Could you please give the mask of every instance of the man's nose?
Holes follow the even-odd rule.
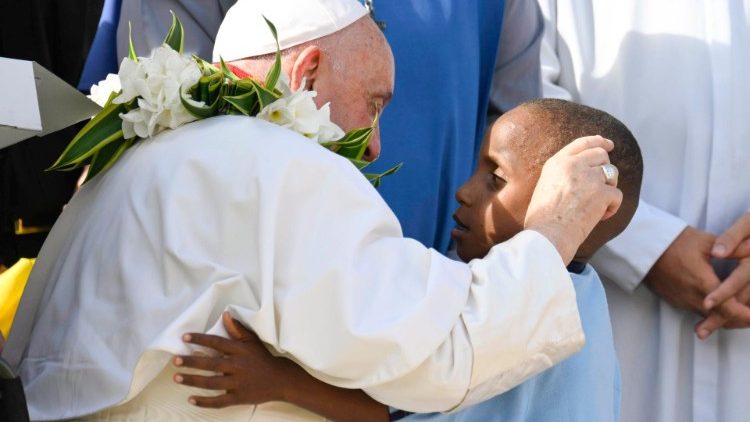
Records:
[[[375,161],[379,157],[381,149],[380,140],[379,128],[376,127],[373,132],[373,134],[363,156],[363,160],[370,162]]]

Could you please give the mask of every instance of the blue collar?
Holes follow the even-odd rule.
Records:
[[[585,270],[587,263],[578,261],[572,261],[567,267],[568,272],[578,274],[580,274]]]

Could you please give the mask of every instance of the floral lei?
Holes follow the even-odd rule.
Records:
[[[351,161],[358,169],[363,170],[371,163],[362,159],[371,138],[374,126],[353,130],[347,133],[330,121],[329,103],[318,109],[313,100],[318,93],[302,89],[292,92],[285,77],[281,72],[281,53],[275,26],[266,19],[277,45],[276,58],[264,81],[260,82],[246,75],[240,77],[221,60],[220,69],[197,56],[183,56],[184,40],[183,26],[172,12],[172,25],[162,45],[154,50],[149,58],[137,57],[131,37],[128,56],[121,64],[118,76],[111,75],[91,89],[91,98],[98,101],[104,108],[86,124],[70,143],[49,170],[67,171],[89,165],[86,182],[111,167],[125,151],[139,140],[148,138],[166,129],[174,129],[187,123],[219,115],[245,115],[269,121],[297,132]],[[401,163],[380,174],[363,173],[376,188],[380,185],[382,178],[399,171]]]

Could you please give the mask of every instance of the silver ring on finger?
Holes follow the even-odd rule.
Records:
[[[617,180],[619,173],[619,169],[614,165],[609,163],[600,166],[604,175],[605,179],[605,183],[614,186],[616,185]]]

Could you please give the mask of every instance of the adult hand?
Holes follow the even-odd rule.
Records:
[[[720,285],[720,281],[715,273],[710,261],[711,257],[711,252],[715,239],[713,235],[688,226],[664,252],[646,276],[644,282],[652,291],[675,308],[691,311],[705,316],[707,312],[702,304],[706,296]],[[750,321],[750,309],[737,301],[727,301],[717,308],[716,313],[728,319],[745,320]],[[696,331],[700,338],[701,333]]]
[[[713,310],[718,306],[733,301],[746,305],[750,302],[750,213],[745,213],[728,229],[717,238],[713,246],[712,254],[715,258],[726,259],[737,259],[738,265],[732,272],[720,285],[705,298],[703,305],[706,311],[712,311],[708,318],[696,325],[696,332],[700,338],[705,338],[719,328],[745,328],[750,327],[750,321],[739,318],[731,319],[727,316]]]
[[[613,215],[618,210],[622,200],[622,192],[616,188],[617,180],[607,183],[601,166],[609,163],[608,151],[614,149],[614,143],[599,136],[578,138],[563,148],[546,162],[528,208],[524,224],[525,228],[537,231],[546,236],[557,249],[566,264],[572,261],[579,247],[599,222]]]
[[[721,285],[707,296],[704,302],[704,306],[706,310],[710,310],[715,306],[724,302],[738,293],[750,284],[750,213],[746,213],[741,217],[728,229],[717,238],[713,246],[712,255],[717,258],[726,259],[739,259],[738,266]]]
[[[214,372],[219,374],[205,376],[180,373],[175,375],[174,381],[181,384],[211,390],[225,390],[225,393],[218,396],[190,396],[189,402],[199,407],[218,408],[242,404],[259,404],[271,401],[284,400],[284,380],[289,379],[285,372],[296,369],[290,360],[271,356],[255,333],[247,329],[225,312],[223,316],[223,323],[231,338],[196,333],[186,334],[183,339],[185,342],[207,347],[218,351],[222,355],[213,357],[197,356],[178,356],[173,361],[175,365]]]

